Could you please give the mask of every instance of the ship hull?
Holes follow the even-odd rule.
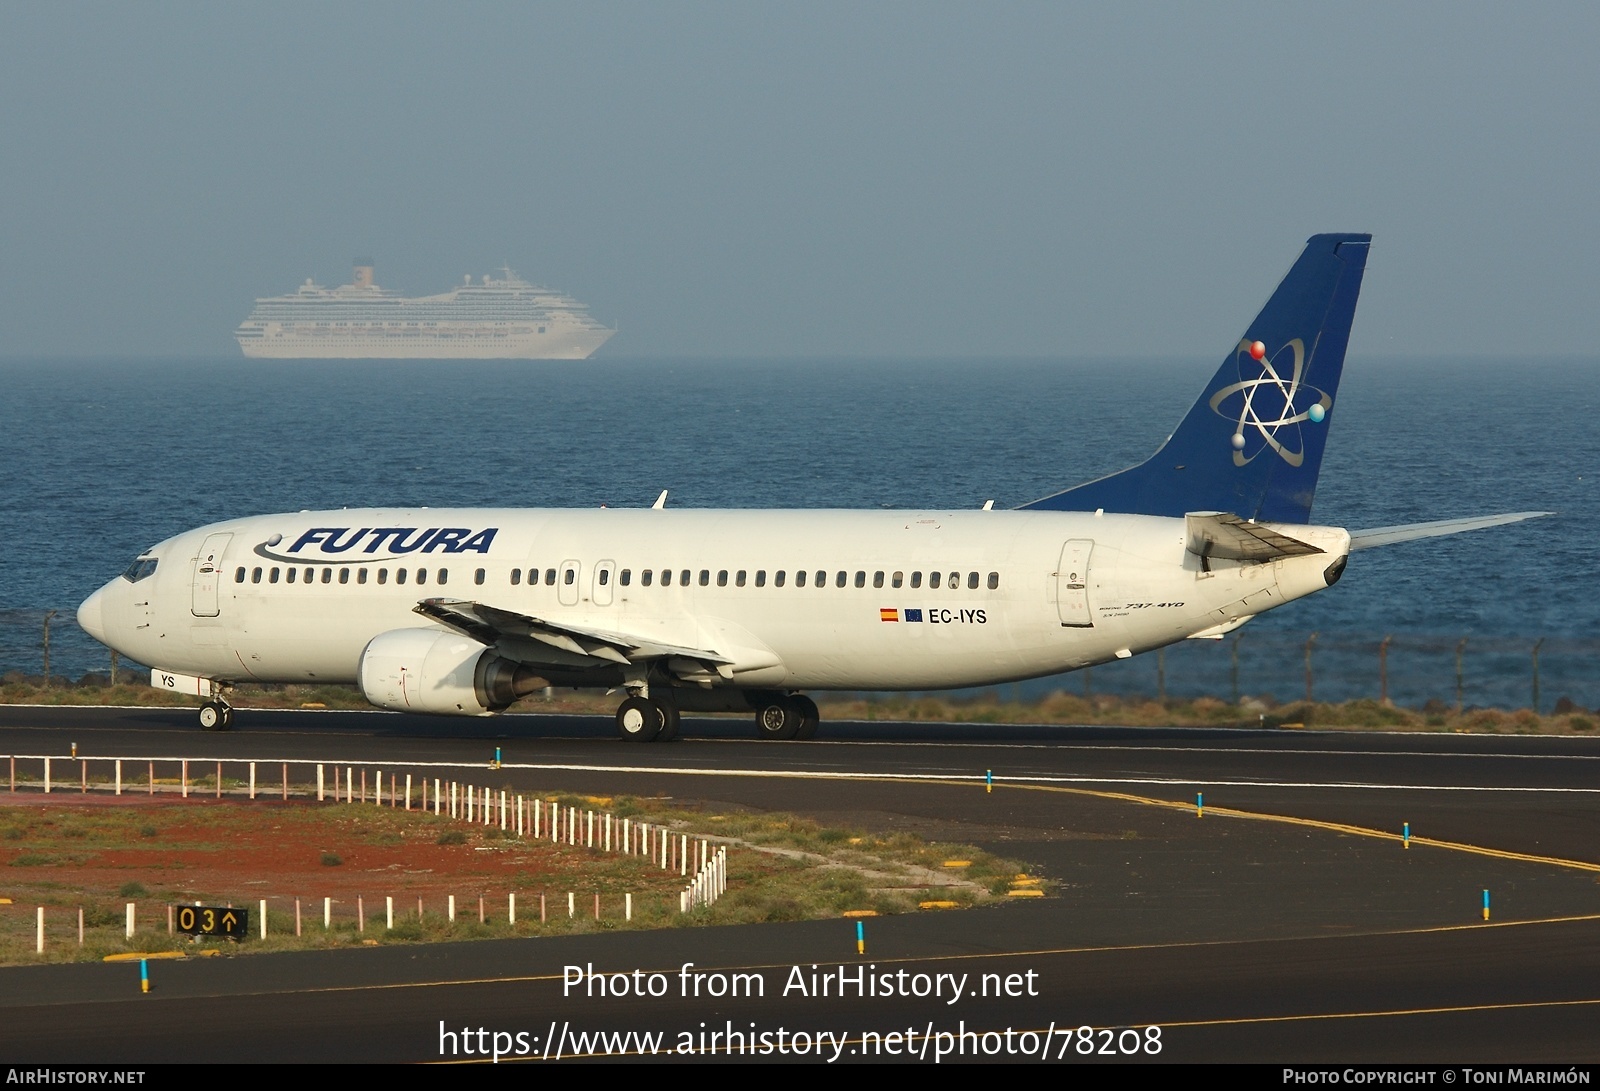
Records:
[[[269,329],[264,336],[237,338],[246,358],[281,359],[522,359],[583,360],[590,356],[614,334],[615,330],[603,329],[524,335],[483,333],[385,338],[366,336],[315,336],[273,335]]]

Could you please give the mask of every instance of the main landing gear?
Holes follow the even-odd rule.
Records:
[[[202,704],[198,712],[199,723],[202,729],[208,731],[229,731],[233,725],[233,708],[224,701],[215,698]]]
[[[759,738],[766,740],[807,740],[814,736],[819,724],[819,714],[817,706],[810,698],[797,694],[778,697],[765,702],[757,710],[755,719]]]
[[[680,720],[679,711],[675,705],[640,696],[630,696],[621,703],[615,716],[619,733],[625,740],[642,743],[669,741],[677,736]]]

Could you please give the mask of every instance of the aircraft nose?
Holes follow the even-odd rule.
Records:
[[[101,643],[107,643],[106,633],[104,600],[107,592],[104,587],[89,596],[78,608],[77,619],[79,626]]]

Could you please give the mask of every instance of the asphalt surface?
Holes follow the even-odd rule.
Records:
[[[477,1060],[499,1031],[513,1056],[730,1057],[727,1040],[699,1036],[736,1031],[731,1058],[926,1060],[1026,1060],[1028,1050],[1065,1061],[1590,1062],[1600,1051],[1600,746],[1584,738],[866,723],[828,724],[814,743],[759,743],[743,721],[688,719],[680,742],[640,747],[616,741],[609,718],[557,716],[448,721],[373,713],[239,711],[233,733],[204,734],[179,710],[0,707],[0,754],[88,756],[356,763],[511,788],[656,795],[809,814],[822,821],[973,843],[1018,859],[1057,883],[1054,897],[964,912],[868,920],[866,957],[856,956],[854,922],[828,921],[152,963],[156,990],[139,995],[136,966],[96,965],[0,968],[0,1056],[15,1061]],[[606,973],[660,972],[661,997],[591,996],[563,984],[564,966]],[[695,996],[683,962],[702,972],[756,975],[761,995]],[[576,1038],[602,1032],[661,1032],[661,1043]],[[825,997],[795,987],[815,966],[833,985]],[[860,996],[853,975],[865,964],[881,990]],[[1482,890],[1493,891],[1493,923],[1481,922]],[[1405,821],[1418,841],[1406,851],[1396,837]],[[505,768],[484,768],[498,745]],[[1068,1031],[1106,1027],[1087,1041]],[[914,995],[943,981],[943,996]]]

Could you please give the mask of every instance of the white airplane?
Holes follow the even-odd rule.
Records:
[[[152,685],[202,696],[201,727],[231,726],[230,688],[243,681],[356,683],[374,706],[399,711],[476,716],[493,714],[545,685],[606,687],[627,692],[616,713],[621,736],[638,742],[673,738],[681,711],[753,710],[761,738],[809,738],[818,726],[817,706],[801,690],[917,690],[988,685],[1084,668],[1195,637],[1219,637],[1260,614],[1337,582],[1352,550],[1533,518],[1533,512],[1353,532],[1309,523],[1309,512],[1371,236],[1317,235],[1306,248],[1174,434],[1145,464],[1008,511],[667,510],[663,494],[651,509],[370,509],[266,515],[219,522],[174,536],[147,551],[79,607],[82,628],[126,657],[154,665]]]

